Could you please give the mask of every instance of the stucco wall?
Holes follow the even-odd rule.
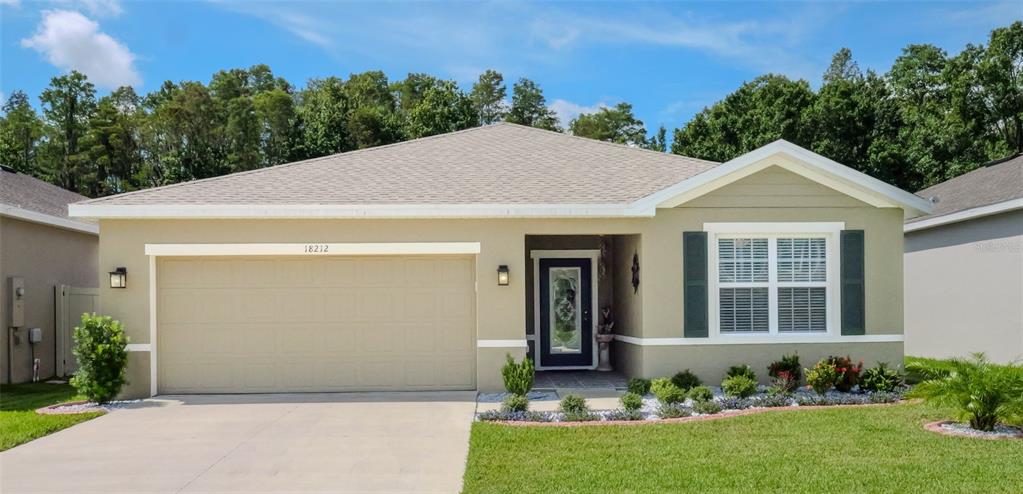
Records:
[[[984,352],[994,361],[1005,362],[1023,358],[1023,209],[1012,212],[907,233],[905,248],[906,351],[908,355],[942,358],[967,355],[972,352]]]
[[[41,360],[39,375],[43,379],[54,375],[56,354],[55,307],[55,287],[62,284],[90,288],[98,285],[98,240],[96,236],[0,216],[0,297],[4,334],[0,341],[0,356],[3,382],[8,382],[8,345],[11,340],[10,330],[6,329],[10,325],[9,309],[8,278],[14,276],[23,277],[25,284],[25,328],[40,327],[43,332],[43,341],[35,346],[35,356]],[[11,362],[13,382],[24,382],[31,379],[32,371],[31,351],[26,328],[18,331],[22,343],[14,345]]]

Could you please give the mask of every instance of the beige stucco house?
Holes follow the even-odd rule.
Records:
[[[87,198],[2,166],[0,173],[0,316],[4,330],[0,343],[2,382],[26,382],[33,378],[34,358],[39,360],[37,376],[42,379],[57,375],[63,376],[74,371],[71,328],[81,313],[94,309],[98,270],[98,224],[93,221],[68,218],[67,205]],[[39,328],[40,341],[33,342],[31,336],[32,328]]]
[[[729,365],[748,363],[761,369],[785,353],[797,352],[807,363],[830,354],[849,354],[867,361],[899,362],[903,356],[902,220],[931,211],[927,201],[782,140],[721,164],[508,124],[498,124],[428,138],[79,203],[70,207],[74,217],[98,219],[102,229],[99,272],[125,267],[127,288],[100,288],[103,311],[123,322],[131,338],[128,394],[443,389],[499,390],[504,356],[532,354],[540,369],[594,369],[599,310],[610,306],[616,322],[611,363],[630,376],[662,376],[688,367],[708,381],[719,380]]]
[[[905,224],[906,239],[905,248],[906,353],[910,355],[941,358],[954,356],[963,357],[975,352],[983,352],[995,362],[1008,362],[1023,359],[1023,154],[987,164],[973,171],[918,192],[935,203],[933,213],[910,220]]]

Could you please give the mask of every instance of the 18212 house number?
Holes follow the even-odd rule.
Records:
[[[305,244],[304,249],[304,253],[327,253],[329,249],[329,244]]]

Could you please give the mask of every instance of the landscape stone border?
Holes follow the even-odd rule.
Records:
[[[1016,435],[991,434],[980,432],[974,433],[963,431],[950,430],[941,426],[956,423],[955,421],[944,420],[942,421],[931,422],[924,425],[924,429],[933,432],[947,436],[988,440],[1023,440],[1023,429],[1015,428],[1017,431]]]
[[[91,403],[86,400],[76,401],[60,403],[36,409],[35,412],[42,415],[65,415],[89,413],[102,412],[107,412],[108,410],[101,406],[83,406]]]

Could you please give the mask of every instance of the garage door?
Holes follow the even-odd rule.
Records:
[[[442,390],[475,389],[475,279],[473,258],[428,256],[424,257],[380,257],[260,258],[238,257],[159,258],[157,276],[158,389],[160,393],[237,393],[381,390]]]

